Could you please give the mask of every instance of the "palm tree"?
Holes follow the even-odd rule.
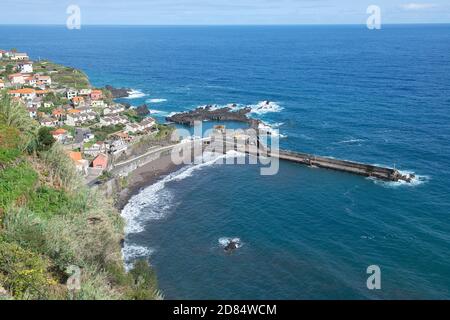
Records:
[[[38,126],[37,122],[30,117],[24,105],[20,101],[16,101],[12,99],[7,93],[2,93],[0,97],[0,124],[16,128],[27,138],[26,145],[24,146],[24,150],[28,145],[36,136]]]

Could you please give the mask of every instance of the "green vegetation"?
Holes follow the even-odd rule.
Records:
[[[56,82],[60,88],[72,88],[76,89],[91,88],[90,83],[88,78],[86,74],[81,71],[74,68],[64,66],[53,63],[49,61],[39,61],[33,65],[34,72],[49,75],[52,77],[52,81]]]
[[[144,116],[139,115],[135,109],[131,109],[131,108],[122,113],[122,114],[128,118],[130,122],[139,122],[141,121],[146,117]]]
[[[124,129],[124,125],[119,124],[119,125],[106,126],[100,127],[92,127],[91,129],[95,136],[97,141],[103,141],[107,139],[109,135],[123,130]]]
[[[0,108],[0,288],[6,290],[6,296],[15,299],[160,299],[162,295],[158,292],[156,279],[153,269],[145,262],[138,262],[133,270],[128,273],[124,270],[120,244],[123,237],[123,222],[118,212],[114,207],[111,200],[87,187],[76,171],[71,159],[67,155],[61,145],[54,144],[48,129],[38,128],[28,116],[24,117],[23,106],[2,97]],[[74,269],[79,269],[80,288],[71,289],[66,284]]]

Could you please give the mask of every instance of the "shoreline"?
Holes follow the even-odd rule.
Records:
[[[172,163],[170,155],[164,155],[132,171],[127,177],[127,183],[126,187],[120,190],[116,206],[117,209],[121,212],[133,196],[138,194],[141,190],[152,185],[166,176],[178,170],[184,166],[182,165],[176,165]]]

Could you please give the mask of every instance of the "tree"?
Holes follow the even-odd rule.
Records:
[[[28,145],[35,138],[37,131],[38,123],[30,117],[26,109],[19,101],[14,101],[8,94],[4,93],[0,97],[0,123],[17,129],[21,132],[25,138],[24,150]]]
[[[55,141],[52,134],[51,133],[51,129],[47,127],[41,127],[38,132],[37,141],[37,150],[40,151],[47,151],[51,148]]]

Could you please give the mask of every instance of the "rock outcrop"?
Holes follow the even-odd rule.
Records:
[[[105,88],[105,89],[109,90],[112,94],[114,99],[121,98],[125,98],[129,96],[129,94],[132,90],[128,88],[116,88],[110,85],[106,85]]]
[[[247,115],[253,110],[250,108],[244,108],[236,110],[232,108],[235,106],[219,108],[217,109],[210,105],[204,107],[200,107],[194,110],[188,112],[178,113],[165,119],[168,121],[189,126],[193,126],[195,121],[231,121],[244,122],[249,124],[252,128],[257,128],[260,122],[259,120],[250,118]]]

